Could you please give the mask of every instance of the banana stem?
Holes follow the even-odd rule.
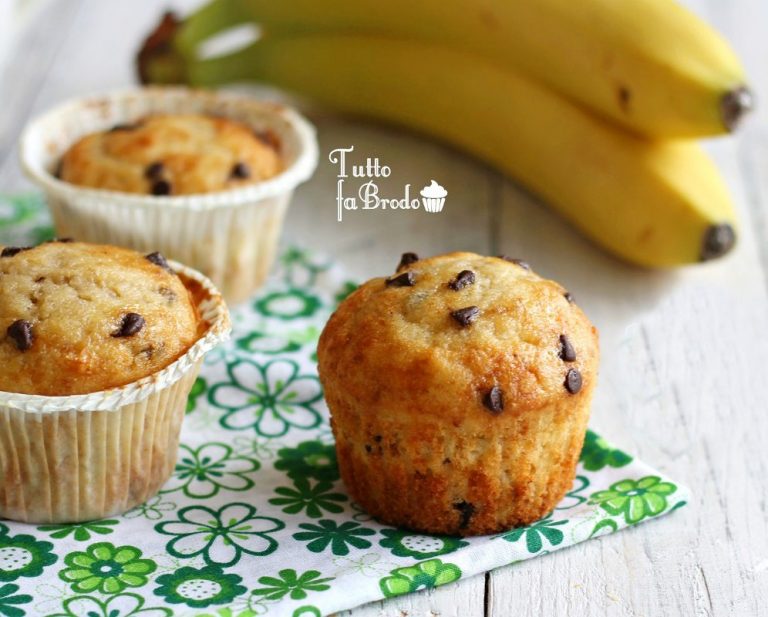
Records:
[[[190,84],[199,87],[212,87],[229,83],[259,79],[259,68],[261,53],[264,43],[259,40],[250,45],[234,52],[205,59],[193,59],[188,61],[186,65],[187,77]]]
[[[198,46],[213,35],[239,25],[251,22],[251,18],[241,7],[240,3],[235,0],[213,0],[185,18],[174,39],[174,47],[189,60],[195,58]]]
[[[216,85],[223,82],[210,69],[202,68],[200,81],[193,76],[199,65],[208,66],[200,59],[199,48],[201,44],[212,36],[235,26],[252,21],[235,0],[214,0],[183,20],[178,19],[172,12],[166,12],[154,30],[147,36],[136,58],[138,76],[142,83],[187,83],[199,85]],[[215,58],[218,62],[213,63],[213,67],[223,67],[229,82],[240,78],[231,71],[237,64],[229,65],[222,60],[231,57],[238,58],[239,52]]]

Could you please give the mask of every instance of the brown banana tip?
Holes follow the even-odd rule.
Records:
[[[725,93],[722,97],[720,103],[721,119],[726,129],[730,132],[736,129],[744,117],[753,110],[755,103],[755,99],[751,90],[746,86],[740,86]]]
[[[166,11],[162,16],[158,25],[145,39],[136,57],[136,66],[139,79],[143,85],[154,81],[151,69],[151,65],[157,61],[162,62],[163,58],[173,53],[173,39],[182,21],[171,11]]]
[[[708,261],[722,256],[728,253],[734,246],[736,242],[736,234],[734,229],[728,222],[709,226],[705,232],[703,240],[701,255],[700,257],[701,261]]]

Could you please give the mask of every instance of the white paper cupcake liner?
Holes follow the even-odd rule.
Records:
[[[202,337],[182,356],[163,370],[127,385],[96,393],[66,396],[45,396],[0,392],[0,517],[32,523],[52,522],[59,523],[92,520],[123,512],[145,501],[156,493],[169,477],[175,465],[181,426],[188,396],[199,370],[204,354],[229,336],[230,322],[226,305],[213,284],[199,273],[171,261],[171,266],[187,281],[197,301],[201,319],[209,325]]]
[[[422,201],[426,211],[430,213],[437,213],[442,211],[445,202],[445,198],[430,198],[422,197]]]
[[[274,258],[285,211],[296,186],[310,178],[317,165],[318,151],[314,128],[299,114],[278,104],[265,102],[234,94],[173,87],[135,89],[75,100],[57,107],[30,123],[19,140],[22,167],[30,178],[44,189],[58,235],[85,241],[122,245],[144,252],[158,250],[168,257],[185,263],[209,276],[229,302],[238,302],[250,296],[263,282]],[[157,113],[199,113],[219,115],[246,123],[257,131],[270,131],[279,141],[284,170],[274,178],[232,190],[189,196],[149,196],[79,187],[59,180],[54,175],[59,160],[69,147],[82,136]]]

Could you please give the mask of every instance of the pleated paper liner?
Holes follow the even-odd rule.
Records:
[[[188,395],[197,376],[205,353],[230,336],[229,313],[220,294],[208,279],[193,270],[171,262],[196,301],[202,322],[206,325],[201,337],[185,354],[163,370],[125,386],[95,393],[54,397],[0,392],[0,517],[24,522],[53,523],[88,521],[121,513],[151,498],[168,479],[176,462],[180,431]]]

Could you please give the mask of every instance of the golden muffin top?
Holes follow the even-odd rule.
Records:
[[[435,416],[441,421],[458,423],[469,417],[489,417],[534,410],[580,394],[596,377],[598,358],[597,332],[563,286],[535,275],[522,261],[460,252],[424,259],[406,252],[395,274],[388,278],[375,278],[365,283],[343,301],[329,321],[321,337],[318,352],[320,376],[324,383],[331,379],[358,403],[362,414],[366,408],[398,410],[405,413]]]
[[[2,247],[0,253],[0,391],[56,396],[94,392],[125,385],[161,370],[185,353],[200,336],[203,327],[189,290],[158,252],[145,256],[134,251],[116,247],[64,241],[55,241],[30,248]]]
[[[109,130],[91,134],[79,139],[62,157],[57,174],[61,180],[85,187],[152,195],[191,195],[226,190],[265,180],[278,174],[283,166],[278,151],[279,145],[272,134],[257,134],[249,126],[223,117],[191,114],[178,115],[152,115],[129,125],[118,125]]]

